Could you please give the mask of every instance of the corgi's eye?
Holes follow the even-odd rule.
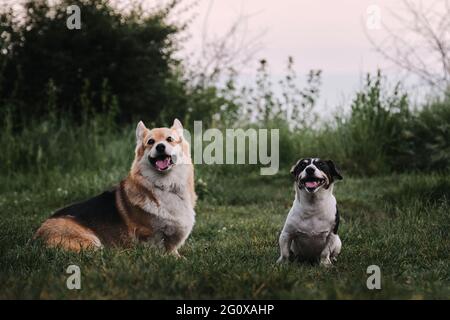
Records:
[[[173,139],[170,135],[166,140],[168,141],[166,142],[170,142],[168,143],[173,142]]]
[[[147,143],[147,144],[151,145],[155,143],[155,140],[153,139],[149,139]]]

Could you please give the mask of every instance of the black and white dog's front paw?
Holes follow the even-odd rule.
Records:
[[[278,264],[282,264],[288,262],[289,262],[289,258],[288,257],[280,256],[276,262]]]
[[[326,258],[321,258],[320,263],[320,265],[326,268],[328,268],[332,266],[333,265],[329,257],[324,257]]]

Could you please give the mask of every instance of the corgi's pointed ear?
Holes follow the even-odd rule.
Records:
[[[176,118],[175,117],[172,127],[173,130],[176,130],[177,134],[181,137],[183,137],[183,127],[180,121]]]
[[[144,135],[146,128],[146,127],[142,121],[139,121],[139,122],[136,128],[136,138],[137,142],[142,142],[143,137],[144,139]]]

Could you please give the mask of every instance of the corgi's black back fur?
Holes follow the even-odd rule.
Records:
[[[50,218],[72,217],[77,222],[81,225],[90,229],[99,237],[102,242],[112,244],[120,238],[121,233],[126,230],[125,224],[117,209],[116,202],[116,189],[113,188],[85,201],[79,202],[57,210]]]

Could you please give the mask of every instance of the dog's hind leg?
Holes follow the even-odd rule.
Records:
[[[327,243],[321,254],[320,259],[320,263],[325,266],[329,266],[333,263],[331,262],[337,260],[336,258],[339,253],[340,253],[341,247],[341,242],[339,236],[333,233],[331,233],[327,239]]]
[[[337,257],[340,253],[341,251],[342,243],[339,236],[337,234],[333,234],[333,241],[331,246],[330,244],[330,248],[331,256],[332,261],[337,261]]]
[[[36,232],[33,238],[35,239],[39,238],[43,240],[48,247],[60,247],[66,250],[78,252],[85,249],[94,249],[101,248],[102,244],[100,240],[93,232],[93,231],[81,225],[72,218],[70,217],[62,217],[58,218],[51,218],[45,221]]]

